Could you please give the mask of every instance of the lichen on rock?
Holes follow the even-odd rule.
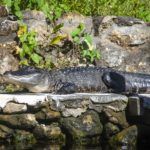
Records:
[[[49,125],[47,125],[41,124],[36,126],[33,132],[35,136],[38,140],[44,140],[48,141],[52,143],[61,143],[61,144],[65,143],[65,136],[62,132],[58,124],[59,123],[53,123]]]
[[[125,147],[128,149],[135,149],[137,145],[136,146],[137,142],[138,130],[136,125],[132,125],[134,126],[130,126],[130,127],[123,130],[117,134],[112,137],[109,142],[112,148],[116,148],[114,149]]]
[[[73,141],[77,144],[82,145],[93,144],[97,144],[101,141],[99,141],[101,133],[102,133],[103,127],[100,121],[99,117],[97,113],[93,111],[89,111],[76,118],[72,117],[62,118],[60,119],[60,123],[63,128],[71,135],[72,141]]]

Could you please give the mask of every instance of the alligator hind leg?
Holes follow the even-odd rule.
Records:
[[[75,84],[66,82],[66,84],[65,82],[62,86],[59,90],[58,89],[56,93],[59,94],[69,94],[77,92],[77,86]]]
[[[126,85],[125,81],[126,82],[124,77],[120,74],[116,72],[107,72],[103,74],[102,79],[104,83],[108,88],[110,90],[113,92],[118,93],[126,92]]]

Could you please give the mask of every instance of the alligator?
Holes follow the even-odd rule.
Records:
[[[31,92],[48,92],[62,94],[68,94],[78,92],[105,92],[126,93],[124,94],[131,93],[146,93],[150,92],[150,75],[148,74],[133,73],[117,71],[109,68],[95,67],[73,67],[49,71],[32,67],[27,67],[27,66],[15,71],[8,71],[4,73],[3,77],[5,81],[5,82],[20,85],[27,89]]]
[[[25,66],[16,71],[9,71],[5,73],[4,73],[3,77],[6,82],[15,84],[20,85],[27,89],[31,92],[51,92],[62,94],[72,93],[79,92],[97,92],[99,91],[104,92],[108,91],[106,86],[103,82],[102,80],[102,76],[105,71],[110,69],[95,67],[73,67],[49,71],[37,68]]]

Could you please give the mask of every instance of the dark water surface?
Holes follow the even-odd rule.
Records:
[[[26,145],[16,144],[18,145],[0,145],[0,150],[102,150],[101,146],[74,146],[76,145],[68,147],[60,145],[48,144],[40,144],[32,145],[28,145],[24,146]]]
[[[116,145],[116,147],[114,148],[110,148],[108,144],[107,143],[102,145],[92,146],[88,145],[90,146],[81,146],[77,145],[67,144],[67,146],[55,144],[43,143],[39,143],[32,145],[34,144],[25,144],[21,143],[17,144],[0,144],[0,150],[150,150],[150,138],[145,141],[144,139],[140,144],[140,142],[138,143],[136,149],[135,147],[131,147],[127,145]]]

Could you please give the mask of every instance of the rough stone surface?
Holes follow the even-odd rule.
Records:
[[[0,6],[0,17],[4,17],[8,15],[8,11],[6,7],[4,6]]]
[[[4,115],[0,114],[0,121],[5,125],[7,125],[14,128],[23,129],[27,129],[25,130],[32,129],[37,124],[37,120],[36,122],[34,114],[20,114],[8,115]]]
[[[53,142],[62,143],[60,142],[65,142],[65,136],[62,132],[60,128],[57,123],[54,123],[50,125],[43,125],[45,124],[38,125],[36,126],[33,132],[36,138],[42,140],[49,140]]]
[[[44,121],[57,119],[61,117],[61,115],[59,111],[54,111],[47,107],[48,108],[43,108],[35,114],[36,119],[42,121],[43,120]]]
[[[76,100],[68,99],[69,100],[65,100],[63,103],[63,101],[58,103],[57,101],[53,101],[53,100],[49,103],[51,103],[50,107],[55,110],[60,111],[64,117],[68,117],[70,116],[77,117],[81,115],[82,113],[86,112],[87,109],[89,104],[90,104],[90,101],[89,100],[85,100],[77,99]]]
[[[8,102],[13,101],[18,103],[22,103],[26,104],[30,106],[34,106],[39,105],[44,102],[45,102],[46,98],[47,100],[47,95],[49,94],[42,93],[44,94],[40,94],[24,93],[22,93],[17,94],[0,94],[0,99],[1,101],[0,106],[1,108],[5,107],[5,106]]]
[[[7,141],[12,141],[16,142],[20,150],[24,147],[28,149],[32,148],[32,143],[35,144],[39,141],[47,141],[51,143],[55,143],[55,142],[63,144],[67,141],[67,142],[78,145],[99,144],[99,142],[105,140],[109,141],[109,145],[114,148],[124,146],[129,148],[134,146],[136,142],[135,140],[137,133],[137,127],[130,127],[127,121],[125,112],[128,101],[128,97],[116,94],[106,93],[78,93],[65,95],[47,94],[49,93],[33,94],[29,93],[24,94],[18,93],[20,94],[0,94],[0,105],[2,110],[0,113],[0,120],[2,127],[0,125],[0,139]],[[148,136],[149,130],[148,128],[149,124],[147,123],[149,116],[148,116],[141,122],[147,124],[147,130],[145,127],[141,128],[138,127],[142,136],[142,141],[146,141],[143,138],[148,139],[144,137],[144,135]],[[10,109],[16,107],[18,105],[22,106],[22,104],[28,106],[26,112],[13,112],[11,113]],[[8,106],[10,107],[9,114],[5,114],[7,111]],[[140,98],[145,95],[139,94]],[[144,107],[147,109],[149,107]],[[133,142],[133,145],[130,143]]]
[[[0,141],[5,141],[9,140],[9,139],[13,133],[14,131],[10,128],[6,127],[8,126],[0,125]]]
[[[30,31],[35,31],[37,34],[36,41],[37,39],[38,45],[44,45],[42,46],[46,45],[44,46],[48,45],[48,38],[51,31],[49,31],[47,21],[46,23],[46,18],[43,12],[34,10],[30,11],[31,10],[26,10],[28,11],[24,11],[23,14],[23,20],[25,24],[27,24],[29,32]]]
[[[15,33],[18,29],[18,22],[16,21],[7,20],[6,18],[0,18],[0,36],[6,36],[13,33],[14,31]]]
[[[25,104],[19,104],[11,102],[7,103],[8,104],[4,107],[3,112],[4,113],[9,113],[7,114],[16,113],[22,113],[27,111],[27,105]]]
[[[22,103],[26,104],[30,106],[34,106],[39,105],[46,101],[49,101],[51,105],[50,107],[55,110],[62,111],[62,112],[65,111],[65,107],[77,109],[75,108],[83,108],[83,111],[87,109],[88,107],[92,109],[93,105],[101,107],[101,105],[105,108],[107,107],[115,111],[122,111],[126,108],[128,100],[129,99],[125,96],[122,96],[117,94],[105,93],[79,93],[63,95],[49,94],[48,93],[36,94],[29,93],[23,94],[19,93],[21,94],[0,94],[1,104],[0,102],[0,107],[2,107],[3,108],[7,103],[8,102],[13,100],[14,101],[18,103]],[[98,101],[99,102],[91,104],[93,100],[96,101]],[[30,102],[29,100],[30,98]]]
[[[109,142],[110,142],[112,148],[119,149],[125,147],[128,149],[135,149],[136,147],[137,138],[138,134],[137,126],[133,125],[135,126],[130,126],[130,127],[125,129],[112,137]]]
[[[107,108],[111,109],[115,111],[124,111],[127,105],[128,99],[126,96],[114,94],[92,93],[76,93],[78,94],[60,95],[62,96],[54,95],[49,95],[48,98],[51,102],[51,108],[55,110],[58,110],[62,112],[63,116],[68,117],[68,116],[72,116],[76,117],[79,116],[87,110],[88,108],[93,109],[100,113],[103,109]]]
[[[103,127],[100,121],[99,117],[97,113],[93,111],[89,111],[76,118],[73,117],[61,118],[60,123],[63,127],[69,134],[74,142],[80,144],[78,143],[87,144],[94,144],[99,143],[100,134],[102,133]]]
[[[15,59],[14,56],[8,53],[6,55],[2,53],[4,52],[1,52],[6,50],[7,49],[3,48],[4,49],[0,48],[0,74],[2,74],[7,71],[12,70],[16,70],[18,67],[18,60]]]
[[[117,112],[114,111],[110,109],[105,109],[103,110],[105,115],[107,116],[105,116],[109,121],[110,122],[111,122],[118,125],[122,128],[126,128],[130,125],[127,123],[125,111]]]
[[[62,134],[60,127],[61,127],[66,136],[67,140],[78,144],[79,145],[98,144],[100,141],[100,137],[103,131],[103,126],[100,117],[104,111],[106,113],[105,118],[107,122],[111,122],[117,124],[115,129],[108,129],[105,135],[111,136],[117,132],[117,126],[124,128],[127,123],[125,123],[125,118],[124,113],[121,112],[125,110],[128,101],[128,97],[115,94],[89,93],[79,93],[63,95],[49,94],[45,93],[41,94],[18,94],[0,94],[1,101],[0,105],[3,111],[3,112],[7,112],[6,109],[9,105],[8,104],[14,105],[15,103],[19,104],[23,104],[27,106],[27,112],[21,112],[24,114],[12,114],[8,115],[2,114],[0,116],[0,121],[9,126],[15,128],[25,130],[29,130],[34,128],[33,132],[35,137],[39,142],[43,138],[51,142],[56,141],[60,142],[64,142],[64,134]],[[60,126],[58,125],[48,125],[52,122],[59,122]],[[28,110],[30,113],[32,112],[33,114],[28,114]],[[13,102],[9,102],[13,100]]]
[[[8,19],[5,17],[0,17],[0,74],[2,74],[6,71],[12,70],[16,70],[17,69],[19,64],[18,65],[18,60],[13,55],[14,52],[16,52],[17,44],[15,40],[16,36],[17,38],[16,32],[18,29],[18,25],[17,21],[12,21]],[[2,9],[0,5],[0,12],[2,11],[1,8]]]
[[[104,132],[105,138],[109,139],[111,137],[119,132],[120,130],[118,126],[109,122],[105,124],[104,127]]]
[[[15,130],[14,134],[13,135],[13,143],[20,147],[20,149],[23,149],[28,147],[29,146],[31,145],[29,144],[35,144],[36,142],[36,140],[33,134],[34,133],[32,133],[28,131],[22,130],[17,130],[19,129]]]
[[[150,43],[150,28],[147,24],[140,20],[134,18],[126,17],[107,16],[102,19],[98,29],[98,33],[99,35],[97,37],[98,39],[96,44],[98,49],[99,49],[102,57],[100,61],[97,62],[97,65],[104,66],[112,67],[121,70],[130,71],[141,72],[145,72],[149,73],[150,71],[148,66],[150,65],[149,53],[150,53],[149,49]]]
[[[65,14],[60,18],[56,21],[56,25],[57,24],[63,23],[64,24],[62,28],[61,29],[61,30],[63,33],[68,35],[69,36],[72,31],[81,24],[81,23],[85,25],[85,29],[87,33],[93,34],[94,33],[92,29],[93,27],[92,21],[92,17],[86,17],[80,14],[76,13],[67,13],[69,14]]]

